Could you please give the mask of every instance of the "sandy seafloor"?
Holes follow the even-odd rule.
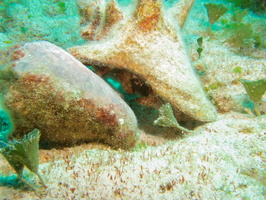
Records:
[[[0,186],[0,199],[93,199],[206,199],[210,200],[221,199],[262,200],[266,198],[266,133],[265,96],[260,108],[265,114],[259,117],[246,112],[241,102],[248,97],[242,85],[238,81],[239,77],[254,80],[265,78],[266,68],[266,53],[265,48],[254,49],[239,53],[228,43],[221,39],[222,31],[217,23],[216,38],[204,37],[202,55],[199,59],[196,51],[197,45],[196,39],[200,36],[205,36],[207,27],[207,16],[203,4],[211,1],[197,1],[192,10],[183,30],[183,34],[194,66],[199,70],[204,69],[207,73],[202,78],[203,85],[206,87],[213,83],[218,82],[222,83],[220,87],[207,91],[214,101],[219,113],[217,121],[205,124],[196,128],[194,132],[181,138],[172,140],[162,145],[139,148],[131,151],[113,150],[109,147],[99,144],[84,144],[80,146],[58,150],[40,150],[40,162],[39,171],[48,187],[43,189],[37,177],[24,169],[24,176],[38,187],[37,192],[9,186]],[[257,32],[265,32],[266,17],[250,14],[244,19],[252,23]],[[4,158],[0,156],[0,171],[3,177],[15,174]],[[233,69],[239,66],[244,70],[241,74],[233,73]],[[149,138],[156,143],[160,143],[160,138],[153,137]],[[223,17],[229,17],[229,13]]]

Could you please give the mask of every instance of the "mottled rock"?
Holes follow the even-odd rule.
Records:
[[[120,10],[115,1],[111,1],[112,6],[106,5],[105,10],[99,14],[99,19],[106,21],[104,22],[99,22],[97,27],[92,26],[88,29],[91,37],[86,37],[86,39],[94,41],[81,46],[69,48],[69,52],[82,62],[90,65],[94,65],[102,67],[107,67],[112,69],[117,68],[125,70],[134,74],[141,78],[143,82],[150,86],[153,93],[152,98],[156,96],[171,104],[174,110],[178,110],[193,119],[203,122],[208,122],[216,120],[217,115],[216,110],[207,97],[188,57],[187,52],[180,33],[180,29],[183,25],[189,10],[195,0],[182,0],[172,8],[166,11],[161,0],[138,0],[135,8],[129,15],[125,14],[121,17]],[[120,13],[113,16],[115,23],[107,23],[105,16],[112,15],[112,13]],[[108,36],[102,34],[102,30],[108,30]],[[153,100],[146,99],[142,102],[152,102]],[[122,83],[123,86],[127,84]]]
[[[72,145],[78,142],[95,141],[100,141],[115,147],[127,149],[133,147],[138,139],[137,122],[134,113],[129,107],[111,87],[68,53],[56,46],[47,42],[42,41],[38,42],[28,43],[14,50],[11,57],[15,60],[1,73],[7,73],[12,74],[12,80],[4,81],[5,84],[4,101],[6,107],[11,111],[15,129],[13,135],[23,135],[37,127],[42,133],[42,142],[57,143],[63,145]]]

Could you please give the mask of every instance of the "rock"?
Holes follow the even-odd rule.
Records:
[[[207,97],[189,59],[180,33],[180,29],[183,25],[187,14],[194,0],[182,0],[170,10],[163,9],[163,5],[161,0],[138,0],[135,9],[129,14],[121,15],[121,9],[116,5],[116,1],[113,0],[106,4],[105,12],[102,11],[102,5],[98,5],[101,11],[96,19],[103,20],[103,22],[92,23],[85,27],[82,34],[86,39],[94,41],[81,46],[69,48],[68,51],[80,61],[89,65],[94,65],[102,67],[115,68],[122,69],[133,74],[143,80],[142,82],[150,86],[153,93],[151,100],[147,98],[143,101],[138,102],[147,102],[149,106],[154,101],[154,97],[157,96],[167,102],[171,103],[173,108],[198,121],[204,122],[208,122],[216,120],[217,116],[216,110]],[[108,23],[105,19],[114,19],[114,23]],[[114,14],[113,17],[102,17]],[[120,80],[129,80],[125,77]],[[120,83],[124,86],[127,83]],[[101,30],[109,30],[105,32]]]
[[[11,79],[4,81],[5,85],[4,100],[5,106],[11,111],[14,127],[13,135],[23,135],[37,127],[42,133],[41,141],[49,144],[70,145],[81,142],[92,141],[98,141],[109,144],[114,147],[127,149],[134,146],[139,137],[136,118],[133,112],[129,107],[111,87],[67,52],[52,44],[44,41],[40,41],[26,44],[14,50],[12,56],[13,60],[10,66],[5,68],[2,72],[10,75]]]

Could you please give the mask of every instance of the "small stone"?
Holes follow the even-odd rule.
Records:
[[[12,80],[5,82],[4,102],[6,107],[10,110],[15,128],[12,134],[15,136],[23,135],[37,127],[42,133],[41,142],[49,144],[57,144],[65,146],[71,145],[82,142],[93,141],[99,141],[110,145],[116,148],[122,148],[127,149],[133,147],[138,139],[137,121],[133,112],[130,108],[111,87],[67,52],[48,42],[42,41],[26,44],[14,50],[12,56],[13,60],[11,65],[4,70],[14,75]]]

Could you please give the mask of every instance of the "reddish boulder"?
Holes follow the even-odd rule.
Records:
[[[72,145],[78,142],[94,141],[98,141],[106,143],[114,147],[127,149],[133,147],[138,139],[138,133],[136,117],[130,108],[111,87],[68,53],[60,48],[48,42],[41,41],[26,44],[14,50],[12,56],[13,60],[10,65],[2,70],[2,73],[8,74],[11,80],[1,81],[5,84],[3,93],[5,106],[10,110],[14,125],[13,135],[23,135],[36,128],[40,130],[42,135],[41,140],[50,144]]]

